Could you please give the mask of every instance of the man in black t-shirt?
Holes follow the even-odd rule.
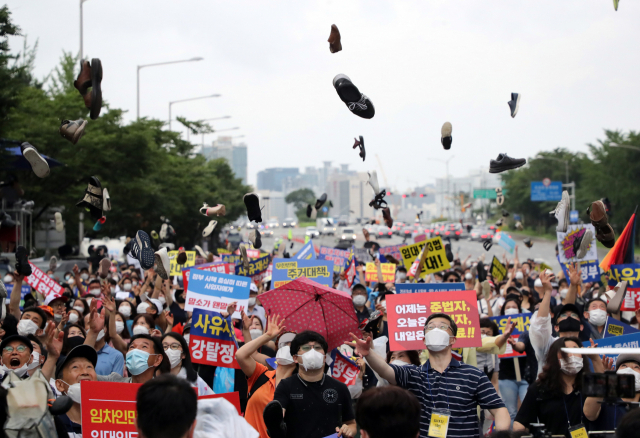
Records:
[[[281,381],[276,388],[273,401],[268,404],[264,411],[264,419],[271,438],[290,438],[294,437],[315,438],[322,438],[337,432],[339,437],[353,437],[357,434],[356,424],[349,391],[345,384],[336,380],[325,373],[325,356],[329,346],[320,334],[310,331],[305,331],[296,335],[290,346],[290,351],[294,361],[298,364],[297,373]]]

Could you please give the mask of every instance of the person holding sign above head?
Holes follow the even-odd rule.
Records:
[[[412,365],[398,366],[386,363],[384,359],[374,352],[371,338],[362,340],[352,334],[354,341],[351,345],[357,348],[355,352],[365,357],[371,368],[390,383],[407,389],[417,396],[421,404],[420,437],[439,436],[450,438],[478,436],[479,430],[477,407],[489,410],[495,419],[495,429],[500,430],[508,430],[510,425],[509,413],[485,374],[477,368],[453,359],[451,350],[456,340],[457,326],[449,315],[442,313],[433,313],[426,320],[424,341],[430,357],[421,367]]]

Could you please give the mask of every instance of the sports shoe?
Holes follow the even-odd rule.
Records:
[[[217,225],[217,221],[213,220],[211,220],[207,226],[203,231],[202,233],[203,237],[208,237],[213,231]]]
[[[271,400],[266,406],[263,411],[263,420],[270,438],[287,438],[287,427],[283,417],[283,408],[279,401],[275,400]]]
[[[16,223],[11,216],[7,213],[3,211],[0,211],[0,228],[12,228],[16,226]]]
[[[510,214],[507,210],[503,209],[502,210],[502,217],[508,217]]]
[[[500,173],[509,170],[513,169],[518,168],[526,164],[526,159],[510,158],[506,153],[504,154],[500,153],[496,160],[491,159],[490,164],[490,173]]]
[[[64,224],[62,218],[62,216],[60,212],[56,212],[55,214],[54,212],[54,217],[55,227],[56,231],[60,232],[64,231]]]
[[[496,202],[498,206],[501,206],[504,202],[504,198],[501,187],[499,187],[495,189],[496,193]]]
[[[370,119],[375,115],[375,109],[368,97],[361,93],[358,89],[352,82],[349,77],[343,74],[337,74],[333,80],[333,84],[342,101],[346,104],[350,111],[356,115],[363,118]]]
[[[519,106],[521,98],[521,94],[517,93],[511,93],[511,99],[508,103],[511,113],[511,117],[514,118],[519,110]]]
[[[392,228],[393,224],[393,219],[391,216],[389,207],[385,207],[381,209],[384,220],[385,223],[388,228]]]
[[[169,278],[170,268],[170,261],[166,247],[163,247],[154,253],[154,257],[155,265],[156,266],[155,270],[161,278],[165,280]]]
[[[599,227],[596,228],[596,239],[602,243],[606,248],[612,248],[615,243],[615,233],[613,229],[610,224],[605,225],[607,226],[601,228]]]
[[[103,216],[99,219],[98,219],[94,225],[93,230],[95,231],[99,231],[103,228],[102,227],[106,221],[106,216]]]
[[[107,258],[102,258],[104,259],[100,260],[99,266],[99,270],[98,272],[100,277],[103,279],[107,278],[109,271],[111,267],[111,261]]]
[[[261,211],[258,197],[256,193],[249,193],[244,195],[243,200],[247,209],[247,212],[249,221],[261,223],[262,222]]]
[[[249,239],[255,249],[260,249],[262,246],[261,235],[259,231],[260,230],[254,229],[249,234]]]
[[[246,250],[245,245],[241,244],[239,246],[244,269],[247,271],[249,270],[249,261]]]
[[[626,294],[628,285],[627,281],[621,281],[615,286],[613,290],[614,292],[613,297],[610,298],[607,305],[607,312],[612,313],[619,313]],[[607,292],[610,293],[611,291]]]
[[[155,259],[153,249],[152,251],[151,241],[148,234],[140,229],[136,234],[136,238],[132,246],[131,252],[135,258],[139,260],[141,267],[145,270],[151,269],[153,267]]]
[[[81,139],[85,132],[85,128],[88,122],[81,119],[75,121],[65,120],[62,121],[59,130],[60,135],[65,138],[75,145]]]
[[[445,248],[445,252],[447,259],[449,262],[453,262],[454,258],[451,248],[451,244],[449,240],[444,246]]]
[[[207,259],[208,256],[207,255],[202,248],[198,245],[194,245],[194,247],[198,253],[202,258]]]
[[[320,210],[326,201],[327,199],[327,194],[325,193],[323,193],[317,200],[314,207],[315,207],[315,210]]]
[[[558,224],[555,231],[559,232],[566,233],[569,224],[570,204],[570,200],[568,192],[566,190],[562,192],[562,197],[561,201],[557,204],[556,208],[548,214],[554,214],[558,221]]]
[[[495,226],[497,227],[501,227],[503,224],[503,218],[501,218],[495,222]]]
[[[88,209],[92,217],[96,220],[100,219],[103,215],[103,209],[104,205],[103,198],[103,189],[99,180],[96,176],[91,176],[83,198],[75,206],[87,208]]]
[[[452,140],[452,126],[450,122],[445,122],[442,127],[441,130],[441,143],[443,146],[445,150],[449,150],[451,148]]]
[[[307,217],[315,220],[317,216],[317,211],[313,206],[309,204],[307,207],[307,212],[306,210]]]
[[[225,216],[226,214],[226,207],[222,204],[217,204],[213,207],[209,207],[207,203],[203,203],[203,207],[200,208],[200,213],[208,217],[217,216]]]
[[[160,239],[164,241],[167,237],[168,224],[167,223],[163,223],[161,226],[161,227],[159,235]]]
[[[341,36],[339,31],[336,25],[332,23],[330,34],[328,41],[330,44],[330,53],[336,53],[342,50],[341,41]]]
[[[18,246],[15,253],[16,262],[15,266],[16,268],[16,272],[20,275],[26,277],[32,275],[32,270],[28,260],[28,252],[26,248],[22,246]]]
[[[523,242],[527,248],[531,248],[533,245],[533,243],[530,238],[526,237],[528,238],[523,239]]]
[[[27,142],[21,143],[21,150],[24,157],[30,164],[35,175],[42,179],[50,175],[50,169],[46,159],[42,157],[35,147]]]
[[[591,230],[586,230],[582,235],[574,240],[573,244],[573,248],[576,258],[581,259],[585,257],[590,246],[593,238],[593,234]]]
[[[363,160],[364,163],[366,157],[366,153],[363,136],[359,136],[359,140],[355,139],[355,144],[354,142],[353,149],[357,148],[358,146],[360,150],[359,155]]]

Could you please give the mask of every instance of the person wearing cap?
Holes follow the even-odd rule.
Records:
[[[550,347],[557,338],[553,336],[550,312],[551,294],[551,279],[553,274],[542,271],[538,280],[541,280],[544,297],[540,305],[538,310],[531,319],[529,332],[531,343],[536,353],[536,358],[538,362],[538,375],[542,373],[542,369],[546,361],[546,357]],[[581,275],[576,265],[567,264],[570,274],[570,288],[567,298],[567,304],[563,305],[556,316],[555,330],[560,337],[572,337],[577,338],[583,329],[580,317],[579,309],[573,303],[577,294],[577,288],[581,281]]]
[[[46,297],[44,304],[45,306],[49,306],[53,312],[53,318],[56,323],[60,323],[66,310],[66,302],[68,301],[68,297],[63,295],[56,296],[53,292]]]
[[[583,410],[585,417],[593,423],[591,430],[613,430],[617,429],[619,423],[628,410],[627,406],[623,405],[602,404],[603,398],[591,397],[587,397],[585,401]],[[618,356],[616,360],[616,374],[624,374],[633,375],[635,379],[635,396],[632,398],[615,399],[614,402],[634,402],[636,403],[640,401],[640,353],[631,354],[625,353]]]
[[[98,380],[95,368],[97,360],[97,354],[94,348],[87,345],[79,345],[72,349],[66,356],[61,359],[56,367],[55,374],[55,385],[57,390],[61,393],[71,398],[74,403],[67,413],[58,416],[64,425],[68,433],[70,438],[81,438],[82,434],[81,393],[81,381],[96,381]]]
[[[250,317],[257,316],[260,320],[264,328],[266,324],[266,316],[264,308],[261,306],[256,304],[256,300],[258,295],[258,288],[254,282],[250,282],[250,293],[248,301],[248,307],[245,313]]]
[[[3,382],[9,372],[13,371],[18,377],[25,379],[29,377],[28,370],[28,366],[32,363],[33,359],[32,355],[33,347],[29,339],[20,335],[15,335],[4,338],[0,344],[0,350],[1,354],[0,361],[0,367],[3,374],[2,378]]]

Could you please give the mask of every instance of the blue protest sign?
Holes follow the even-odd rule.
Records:
[[[239,363],[235,360],[235,354],[238,348],[233,331],[233,327],[227,319],[223,318],[221,314],[217,312],[199,309],[195,309],[192,316],[192,320],[193,324],[190,332],[189,347],[191,358],[194,363],[240,369]]]
[[[597,347],[631,348],[640,348],[640,332],[627,335],[620,336],[616,336],[595,340],[594,341]],[[588,347],[591,345],[590,341],[586,341],[582,343],[584,347]],[[607,355],[615,360],[617,357],[617,355]]]
[[[351,254],[352,254],[351,250],[344,250],[322,246],[319,249],[318,259],[322,260],[333,261],[334,272],[341,272],[348,267],[350,260]]]
[[[511,254],[515,253],[514,252],[515,246],[515,242],[509,235],[504,232],[499,232],[495,235],[494,239],[498,242],[497,243]]]
[[[316,258],[315,249],[311,240],[305,244],[292,258],[298,260],[315,260]]]
[[[282,259],[276,258],[273,262],[273,266],[272,283],[274,288],[280,287],[300,277],[304,277],[321,284],[332,287],[334,265],[332,261],[320,260],[308,260]]]
[[[31,287],[27,284],[23,284],[21,287],[21,295],[20,308],[22,311],[22,307],[24,303],[24,297],[31,291]],[[13,288],[14,284],[5,284],[5,285],[7,292],[7,302],[8,304]]]
[[[390,255],[396,259],[397,260],[402,260],[402,256],[400,251],[402,247],[407,246],[403,244],[399,244],[399,245],[388,246],[382,247],[379,249],[379,253],[383,255]]]
[[[500,333],[504,333],[509,317],[514,325],[514,330],[512,336],[513,339],[517,340],[522,333],[529,331],[531,314],[512,314],[514,315],[509,315],[490,317],[489,319],[493,320],[498,326]],[[526,353],[519,353],[513,349],[512,345],[508,344],[504,353],[499,355],[500,359],[510,358],[525,357]]]
[[[268,254],[256,259],[250,259],[249,264],[249,269],[247,270],[245,269],[243,264],[236,265],[235,270],[236,275],[251,277],[259,274],[266,271],[268,267],[270,260],[270,255]]]
[[[569,218],[571,223],[577,223],[579,219],[579,214],[578,210],[571,210],[570,213]]]
[[[580,266],[582,280],[584,283],[589,282],[600,282],[600,271],[599,267],[598,260],[592,260],[590,261],[581,261],[577,262]],[[560,258],[557,257],[558,261],[560,264],[566,279],[570,285],[570,278],[568,269],[566,263],[560,262]]]
[[[549,180],[541,182],[531,182],[531,201],[560,201],[562,197],[562,181],[547,181]]]
[[[435,292],[454,291],[461,291],[465,290],[465,283],[396,283],[395,285],[396,289],[396,293],[400,294],[411,293]]]
[[[606,325],[604,331],[604,338],[606,338],[618,336],[622,336],[626,335],[640,332],[639,330],[624,323],[616,319],[611,317],[607,317]]]
[[[242,259],[240,255],[228,254],[222,254],[221,257],[222,261],[226,263],[232,263],[236,265],[240,264],[242,263]]]
[[[191,269],[184,311],[192,311],[196,308],[219,312],[226,310],[228,304],[237,301],[238,305],[233,317],[237,319],[241,318],[240,311],[248,308],[249,288],[251,282],[250,278],[233,275],[200,270],[198,269]]]

